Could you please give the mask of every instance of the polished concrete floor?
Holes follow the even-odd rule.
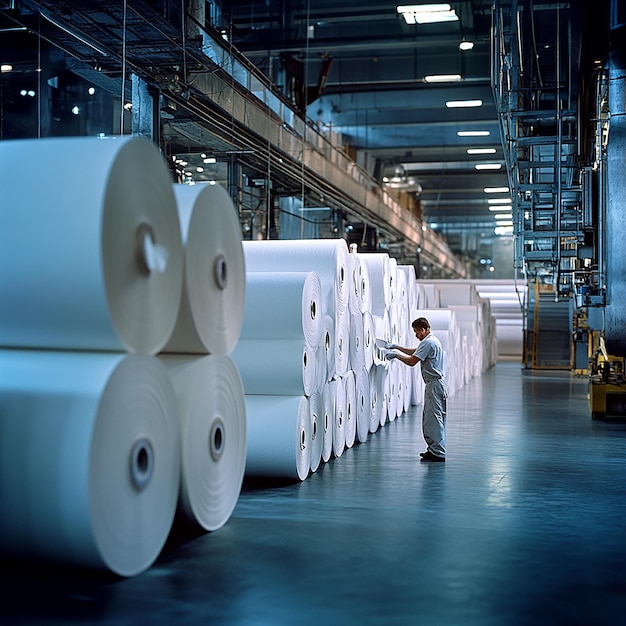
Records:
[[[586,382],[565,372],[523,370],[518,363],[501,362],[481,378],[473,381],[449,400],[447,463],[419,463],[417,453],[423,449],[418,406],[300,484],[246,484],[230,521],[216,533],[171,540],[160,558],[146,573],[124,581],[90,573],[3,565],[0,595],[0,622],[9,624],[204,624],[208,625],[389,624],[461,625],[626,624],[626,423],[590,420]]]

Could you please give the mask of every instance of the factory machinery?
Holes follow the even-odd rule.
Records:
[[[501,132],[511,193],[515,248],[515,266],[527,279],[528,295],[524,317],[524,365],[529,368],[564,369],[589,377],[589,399],[592,418],[626,417],[626,385],[624,381],[624,359],[626,352],[626,258],[622,251],[626,234],[626,158],[626,119],[624,103],[626,99],[626,6],[614,0],[597,5],[575,2],[556,3],[520,0],[501,0],[494,3],[494,24],[493,90],[501,121]]]

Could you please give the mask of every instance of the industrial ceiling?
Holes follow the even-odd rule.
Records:
[[[382,206],[372,182],[400,202],[463,261],[447,261],[436,238],[425,242],[427,256],[444,266],[446,275],[468,275],[496,269],[494,277],[509,277],[513,271],[512,225],[505,205],[512,203],[502,138],[503,127],[494,99],[495,46],[492,35],[494,6],[512,3],[487,0],[460,0],[438,8],[448,15],[446,21],[427,20],[394,2],[354,0],[174,1],[89,2],[6,0],[0,4],[0,62],[13,64],[13,72],[0,74],[2,112],[1,139],[33,135],[32,119],[36,117],[35,135],[92,134],[147,129],[162,146],[179,174],[203,183],[212,178],[240,193],[240,206],[247,208],[253,222],[258,209],[269,197],[268,179],[272,180],[271,194],[301,196],[302,210],[326,209],[341,216],[331,232],[342,234],[346,225],[366,237],[360,226],[374,225],[381,237],[374,244],[410,256],[421,236],[415,222],[395,221],[394,213]],[[337,174],[293,143],[295,135],[305,136],[315,134],[321,152],[342,171],[352,168],[321,141],[327,137],[356,163],[364,176],[352,174],[349,183],[359,183],[370,194],[362,201],[351,203],[357,193]],[[540,31],[550,32],[556,11],[545,10],[535,22],[539,36],[531,42],[538,64],[551,64],[555,49]],[[142,98],[156,102],[150,115],[130,109]],[[99,91],[90,100],[78,94],[87,85]],[[556,6],[539,0],[530,3],[532,10]],[[504,218],[504,237],[498,235],[496,217]],[[493,256],[500,254],[503,262],[494,269]],[[43,98],[53,103],[45,116]],[[239,167],[239,179],[233,176],[233,165]],[[271,236],[272,223],[263,223]],[[113,102],[113,115],[105,99]]]

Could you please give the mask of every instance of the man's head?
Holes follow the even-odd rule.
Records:
[[[416,336],[420,341],[424,339],[430,332],[430,325],[428,320],[423,317],[415,319],[412,323],[412,327],[414,331]]]

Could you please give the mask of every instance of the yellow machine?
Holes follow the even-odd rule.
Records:
[[[626,419],[626,381],[624,377],[624,357],[619,357],[608,355],[601,337],[599,350],[594,354],[594,358],[590,359],[589,396],[590,407],[592,419],[619,418]]]

